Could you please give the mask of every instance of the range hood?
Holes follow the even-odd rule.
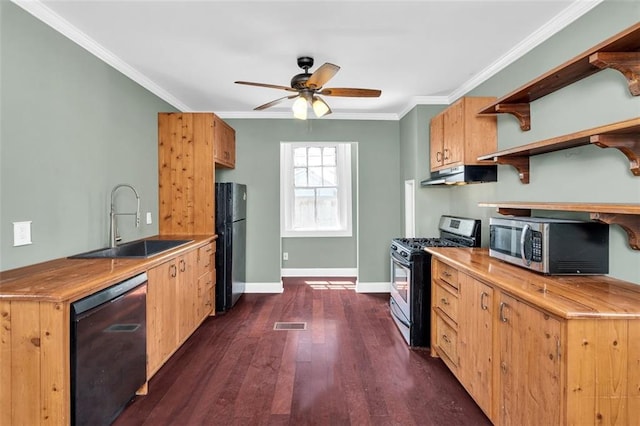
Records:
[[[466,166],[459,166],[447,169],[432,172],[429,178],[421,181],[421,186],[448,185],[456,185],[487,182],[497,182],[497,165],[468,165]]]

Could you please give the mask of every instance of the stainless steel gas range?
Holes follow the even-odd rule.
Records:
[[[431,255],[424,250],[425,247],[479,247],[481,242],[481,220],[450,216],[441,216],[439,224],[440,237],[430,238],[397,238],[392,240],[390,248],[391,266],[391,285],[390,312],[403,337],[411,347],[428,347],[430,338]]]

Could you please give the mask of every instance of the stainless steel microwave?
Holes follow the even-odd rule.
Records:
[[[592,275],[607,274],[609,267],[609,226],[603,223],[563,219],[515,217],[513,218],[490,218],[490,234],[489,255],[510,263],[545,274],[579,274]]]

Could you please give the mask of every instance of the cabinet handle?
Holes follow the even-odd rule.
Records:
[[[447,299],[445,298],[441,298],[441,300],[442,304],[446,306],[447,305],[449,305],[449,303]]]
[[[447,343],[451,343],[450,339],[449,338],[446,334],[443,334],[442,336],[442,340]]]
[[[451,151],[448,149],[444,149],[444,159],[447,160],[449,159],[449,155],[447,153]]]
[[[442,275],[445,277],[449,278],[453,275],[451,273],[447,271],[443,271]]]
[[[177,275],[177,269],[175,265],[176,264],[172,264],[169,269],[170,275],[170,277],[176,277]]]
[[[482,310],[487,310],[488,308],[488,307],[485,302],[485,298],[489,296],[488,293],[487,293],[483,291],[481,294],[480,301],[480,305]]]
[[[561,354],[561,343],[559,337],[556,336],[556,359],[559,360],[560,360]]]
[[[504,314],[504,308],[509,306],[504,302],[502,302],[500,303],[499,316],[501,321],[503,322],[507,322],[508,320]]]
[[[436,160],[437,162],[441,162],[442,160],[442,153],[438,151],[437,153],[436,151]]]
[[[180,268],[180,272],[185,272],[186,268],[186,264],[185,264],[184,260],[180,260],[179,262]]]

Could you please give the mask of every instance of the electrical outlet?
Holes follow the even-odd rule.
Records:
[[[147,212],[146,215],[146,224],[148,225],[152,224],[152,216],[151,212]]]
[[[14,242],[13,246],[20,246],[32,244],[31,237],[31,221],[22,221],[20,222],[13,222],[14,238]]]
[[[283,260],[287,261],[289,257],[288,254],[288,252],[283,252]]]

